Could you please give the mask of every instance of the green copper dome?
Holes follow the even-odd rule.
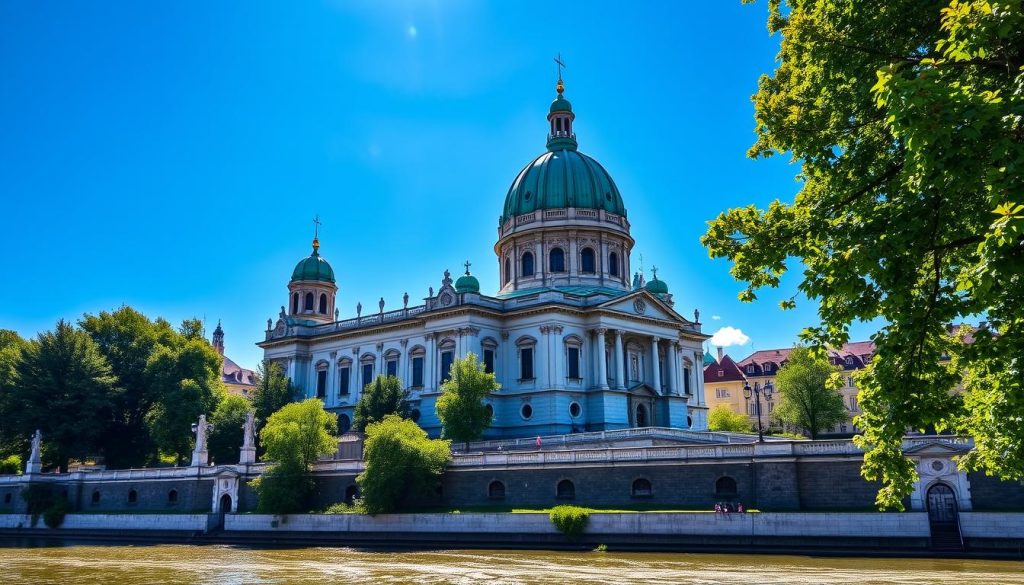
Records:
[[[559,94],[557,98],[552,101],[549,111],[550,113],[559,112],[571,112],[572,110],[570,102],[561,95]]]
[[[293,271],[291,281],[317,281],[335,283],[335,276],[332,267],[324,258],[319,255],[318,250],[319,246],[318,241],[314,239],[312,254],[298,263]]]
[[[478,279],[467,272],[467,273],[456,280],[454,287],[457,293],[479,293],[480,289],[480,285]]]
[[[651,280],[647,282],[644,289],[653,294],[668,294],[669,290],[667,284],[655,276]]]
[[[622,198],[614,182],[606,170],[594,159],[575,150],[558,150],[544,153],[531,162],[517,175],[506,196],[501,223],[513,217],[540,209],[578,208],[601,210],[624,216],[626,212]]]

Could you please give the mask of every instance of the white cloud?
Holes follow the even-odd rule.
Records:
[[[710,340],[710,343],[715,346],[725,347],[734,346],[742,346],[749,342],[750,338],[739,329],[727,326],[719,329]]]
[[[717,315],[712,315],[712,320],[721,320],[721,316]]]

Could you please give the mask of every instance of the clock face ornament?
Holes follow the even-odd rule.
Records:
[[[645,313],[646,307],[646,302],[642,298],[638,298],[633,302],[633,307],[636,313],[641,314]]]

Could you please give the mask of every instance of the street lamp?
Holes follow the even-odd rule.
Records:
[[[755,406],[758,425],[759,442],[764,442],[764,437],[761,417],[762,413],[760,397],[763,392],[766,401],[770,400],[774,389],[772,384],[769,381],[763,388],[756,383],[753,390],[748,383],[744,385],[743,390],[744,397],[748,402],[753,397],[755,401]]]

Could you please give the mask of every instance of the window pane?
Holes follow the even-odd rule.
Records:
[[[533,276],[534,272],[534,258],[532,253],[528,252],[523,255],[522,260],[522,276],[526,277]]]
[[[580,379],[580,366],[579,362],[580,352],[579,348],[573,347],[568,348],[568,377],[571,379]]]
[[[389,360],[386,364],[386,376],[397,376],[397,367],[398,363],[397,360]]]
[[[533,370],[533,348],[523,348],[521,351],[521,372],[520,379],[531,379],[534,377]]]
[[[483,353],[484,353],[484,360],[485,372],[490,373],[494,373],[494,351],[489,349],[485,349]]]
[[[684,393],[690,395],[691,391],[690,368],[684,366],[683,373]]]
[[[316,395],[317,397],[322,399],[326,396],[326,392],[327,370],[317,370]]]
[[[418,387],[423,387],[423,375],[424,357],[414,357],[412,361],[413,376],[412,377],[412,385]]]
[[[339,395],[346,395],[349,393],[350,371],[350,367],[339,368]]]
[[[564,253],[561,248],[554,248],[550,253],[550,259],[549,270],[552,272],[565,272]]]
[[[364,388],[372,382],[373,374],[373,363],[362,364],[362,385]]]
[[[450,371],[454,358],[454,353],[450,351],[444,351],[441,356],[441,381],[444,382],[450,378]]]
[[[581,262],[580,271],[586,273],[591,273],[595,272],[595,257],[593,249],[589,248],[584,248],[581,253]]]

